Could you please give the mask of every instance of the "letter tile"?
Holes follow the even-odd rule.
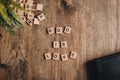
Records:
[[[62,54],[61,57],[62,61],[64,61],[68,60],[68,55],[66,54]]]
[[[71,52],[70,54],[70,58],[75,59],[77,57],[77,53],[75,52]]]
[[[45,53],[44,55],[46,60],[50,60],[51,58],[51,54],[49,53]]]
[[[71,32],[71,28],[69,27],[65,27],[64,32],[65,33],[70,34]]]

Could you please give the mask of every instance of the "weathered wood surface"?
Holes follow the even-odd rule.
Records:
[[[31,27],[27,26],[22,29],[17,31],[18,35],[16,36],[11,36],[2,29],[0,31],[2,31],[4,37],[0,40],[0,45],[1,63],[2,65],[0,69],[0,80],[54,80],[87,80],[86,71],[85,65],[86,61],[102,56],[108,55],[119,51],[120,49],[120,21],[119,23],[120,17],[120,0],[36,0],[36,2],[40,2],[40,3],[44,4],[44,12],[46,16],[46,20],[40,23],[40,26],[35,26]],[[61,54],[65,53],[69,54],[70,51],[75,51],[79,54],[76,60],[69,59],[69,60],[64,62],[60,61],[48,60],[50,61],[45,61],[43,55],[46,52],[57,52]],[[70,26],[72,29],[72,33],[69,35],[65,34],[61,35],[52,34],[54,35],[47,35],[46,30],[46,28],[51,26],[55,27],[59,26],[63,27],[66,26]],[[62,49],[53,49],[51,46],[51,42],[56,40],[67,40],[69,43],[68,48]]]

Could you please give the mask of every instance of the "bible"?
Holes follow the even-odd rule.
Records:
[[[87,66],[87,71],[89,79],[87,80],[120,80],[120,53],[115,53],[117,54],[112,55],[99,58],[92,60],[88,62],[87,61],[86,68]]]

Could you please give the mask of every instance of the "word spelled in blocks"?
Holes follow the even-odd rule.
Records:
[[[34,23],[35,25],[39,25],[40,22],[39,21],[37,18],[34,18]]]
[[[69,59],[67,58],[76,59],[77,55],[77,53],[76,52],[72,52],[71,51],[70,56],[67,54],[61,54],[61,55],[58,53],[52,53],[54,54],[49,53],[45,53],[44,56],[45,56],[45,60],[50,60],[51,59],[56,60],[60,60],[65,61]]]
[[[67,48],[68,47],[67,42],[68,41],[64,41],[58,42],[60,41],[54,41],[53,44],[53,48],[61,48],[59,47],[63,48]]]
[[[40,22],[41,21],[45,20],[45,15],[43,13],[37,16]]]
[[[75,59],[77,57],[77,53],[75,52],[71,52],[70,54],[70,58]]]
[[[66,48],[67,46],[67,41],[61,41],[61,48]]]
[[[49,34],[54,34],[54,28],[52,27],[51,27],[47,28],[48,35]]]
[[[60,34],[65,33],[70,34],[72,29],[69,27],[64,27],[64,31],[62,27],[55,27],[55,30],[54,27],[51,27],[52,30],[51,31],[57,33],[55,34]],[[40,16],[39,15],[39,17],[40,17]],[[38,19],[39,19],[39,18],[38,17]],[[53,31],[53,30],[54,30],[55,31]],[[49,34],[49,33],[48,32],[48,34]]]
[[[60,56],[58,53],[53,53],[53,59],[55,60],[59,60]]]
[[[65,33],[70,34],[71,30],[71,28],[69,27],[65,27],[64,32]]]
[[[68,60],[68,55],[66,54],[62,54],[61,57],[62,61],[64,61]]]
[[[53,44],[53,48],[60,48],[60,46],[59,41],[54,41]]]
[[[48,60],[52,58],[50,53],[45,53],[45,59]]]
[[[62,34],[63,32],[63,31],[62,27],[56,27],[56,33],[58,34]]]

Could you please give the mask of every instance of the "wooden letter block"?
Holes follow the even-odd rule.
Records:
[[[40,22],[39,22],[38,18],[34,18],[34,23],[35,25],[39,25]]]
[[[56,33],[58,34],[62,34],[63,30],[62,27],[56,27]]]
[[[51,54],[49,53],[45,53],[45,59],[47,60],[51,59]]]
[[[25,3],[25,9],[29,11],[30,10],[31,10],[32,5],[31,5],[27,3],[26,5]]]
[[[61,41],[61,48],[65,48],[69,45],[67,45],[67,41]]]
[[[32,21],[28,19],[27,21],[26,19],[26,23],[31,26],[32,26],[33,22]]]
[[[30,13],[27,14],[27,18],[30,19],[34,19],[34,14],[30,12]]]
[[[57,53],[53,53],[53,59],[55,60],[59,60],[59,54]]]
[[[40,22],[41,21],[45,20],[45,15],[43,14],[41,14],[37,16]]]
[[[60,46],[59,41],[54,41],[53,44],[53,48],[59,48]]]
[[[61,55],[62,62],[63,61],[69,60],[68,59],[68,58],[67,54],[65,54]]]
[[[70,34],[71,30],[71,28],[69,27],[65,27],[64,32],[65,33]]]
[[[37,10],[38,10],[42,11],[43,9],[43,4],[37,4]]]
[[[71,52],[70,54],[70,58],[75,59],[77,57],[77,53],[75,52]]]
[[[54,34],[54,28],[52,27],[51,27],[47,28],[48,35],[49,34]]]

